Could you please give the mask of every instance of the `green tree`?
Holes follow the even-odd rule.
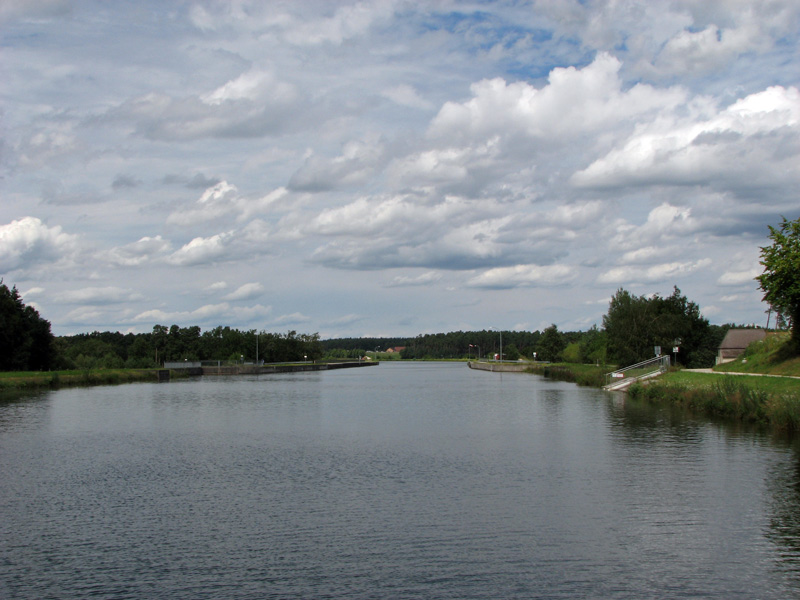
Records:
[[[676,359],[683,364],[692,367],[712,366],[714,360],[709,361],[716,347],[710,348],[716,338],[708,335],[709,322],[700,314],[698,305],[690,301],[675,287],[671,296],[664,298],[656,294],[651,297],[633,295],[623,289],[618,290],[610,302],[608,313],[602,318],[606,333],[609,357],[621,365],[629,365],[653,357],[655,347],[660,346],[662,353],[667,354],[676,346],[680,349]]]
[[[755,279],[759,280],[760,288],[764,293],[763,300],[780,314],[789,316],[792,345],[795,352],[800,351],[800,218],[790,221],[783,217],[779,228],[769,226],[772,244],[761,248],[761,264],[765,271]]]
[[[37,311],[32,307],[24,304],[16,286],[9,289],[0,278],[0,370],[46,370],[51,368],[55,359],[55,343],[49,321],[42,319]]]
[[[504,347],[503,351],[505,360],[515,361],[520,358],[520,353],[517,347],[513,342]]]
[[[538,342],[537,349],[537,359],[547,361],[557,361],[566,344],[563,336],[558,330],[556,325],[553,324],[544,330],[541,337]]]

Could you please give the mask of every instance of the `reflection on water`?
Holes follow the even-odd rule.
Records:
[[[142,597],[191,598],[427,597],[784,598],[800,594],[800,475],[797,446],[793,441],[624,400],[622,396],[525,375],[475,372],[459,364],[385,364],[375,368],[325,373],[213,379],[59,391],[0,405],[0,598]]]

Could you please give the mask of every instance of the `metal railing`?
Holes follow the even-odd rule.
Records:
[[[662,373],[667,371],[670,365],[670,355],[661,355],[624,368],[616,370],[606,374],[606,389],[612,389],[627,386],[634,381]]]

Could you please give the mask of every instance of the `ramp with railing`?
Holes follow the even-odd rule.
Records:
[[[603,389],[620,391],[625,389],[636,381],[639,381],[659,375],[667,371],[670,365],[670,359],[669,355],[661,355],[606,374],[606,384]]]

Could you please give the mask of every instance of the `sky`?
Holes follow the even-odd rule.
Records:
[[[711,323],[767,324],[758,286],[760,247],[769,244],[769,226],[800,217],[800,4],[795,0],[731,0],[337,1],[0,0],[0,276],[63,335],[94,331],[149,332],[155,324],[319,333],[321,337],[405,336],[462,330],[586,330],[601,323],[610,299],[621,287],[636,295],[670,295],[676,285]]]

